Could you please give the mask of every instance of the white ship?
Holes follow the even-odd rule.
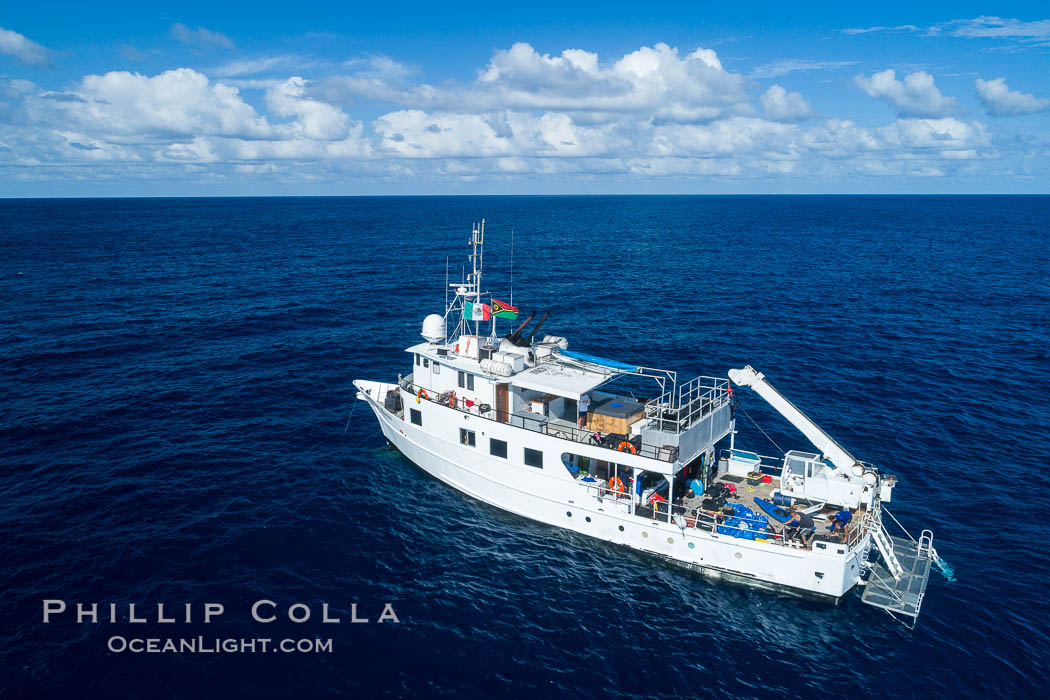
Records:
[[[497,318],[516,317],[517,310],[482,291],[484,221],[471,232],[470,270],[459,283],[447,284],[444,315],[429,314],[422,322],[422,342],[407,348],[413,370],[392,383],[356,379],[357,398],[369,402],[388,441],[422,470],[471,497],[518,515],[653,554],[707,576],[836,603],[861,586],[862,600],[912,624],[920,612],[932,563],[938,562],[930,530],[913,539],[886,509],[897,479],[852,456],[749,366],[728,371],[728,379],[700,376],[682,382],[674,371],[610,360],[571,351],[565,337],[538,334],[547,314],[529,331],[532,315],[503,336],[496,335]],[[769,457],[736,447],[733,385],[751,388],[804,434],[816,449]],[[782,525],[789,503],[816,530]],[[617,387],[646,380],[653,389],[646,399]]]

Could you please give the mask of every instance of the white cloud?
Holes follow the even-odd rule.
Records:
[[[777,77],[793,72],[827,70],[841,68],[857,64],[857,61],[815,61],[800,59],[787,59],[761,65],[752,70],[751,77],[761,79]]]
[[[70,120],[88,130],[134,138],[140,136],[176,138],[200,135],[233,136],[247,138],[265,138],[273,135],[273,127],[255,109],[243,101],[237,89],[220,83],[213,84],[202,74],[186,67],[164,72],[152,77],[124,71],[84,76],[78,90],[71,94],[47,93],[44,97],[50,99],[56,109],[65,112]]]
[[[940,94],[930,77],[920,72],[898,81],[892,70],[857,79],[866,91],[899,106],[901,117],[881,128],[817,117],[802,95],[774,84],[758,94],[745,77],[726,70],[713,50],[700,49],[684,55],[662,43],[602,61],[597,54],[574,48],[544,56],[522,43],[503,51],[496,51],[470,83],[413,84],[415,70],[382,55],[356,59],[340,67],[354,71],[336,81],[312,81],[300,76],[262,80],[215,78],[185,67],[150,76],[121,71],[87,76],[66,91],[45,91],[26,81],[0,81],[0,168],[16,163],[34,177],[68,168],[72,177],[128,177],[129,167],[143,173],[176,172],[199,181],[229,177],[328,182],[351,173],[412,182],[492,182],[500,179],[557,177],[559,183],[617,178],[636,183],[639,178],[742,178],[777,178],[789,173],[836,182],[847,176],[945,176],[998,156],[984,125],[949,117],[956,103]],[[394,104],[366,123],[351,119],[345,98],[362,94]],[[256,64],[273,73],[288,65]],[[241,95],[238,85],[266,91]]]
[[[23,63],[33,65],[48,65],[50,52],[43,46],[29,39],[20,33],[0,27],[0,54],[6,54],[14,57]]]
[[[270,112],[279,117],[298,117],[292,127],[296,134],[315,140],[335,140],[347,136],[351,122],[348,116],[335,106],[305,97],[307,81],[300,77],[293,77],[267,91],[266,102]]]
[[[863,28],[849,28],[842,30],[842,33],[848,35],[859,35],[878,32],[915,32],[919,31],[919,27],[909,24],[904,25],[890,26],[875,26]]]
[[[747,81],[743,76],[725,71],[714,50],[699,48],[682,58],[677,49],[662,43],[634,51],[603,67],[597,54],[577,49],[567,49],[558,56],[541,55],[526,43],[516,43],[509,49],[496,51],[488,65],[471,85],[419,86],[400,88],[381,78],[355,75],[328,80],[329,91],[333,96],[341,92],[422,109],[465,112],[484,112],[503,109],[524,110],[584,111],[614,113],[642,113],[659,120],[688,122],[709,120],[733,114],[745,114],[752,111],[747,94]]]
[[[267,72],[279,68],[286,68],[294,64],[297,68],[303,67],[303,62],[294,56],[286,55],[248,59],[237,59],[211,69],[206,72],[212,75],[223,78],[257,74]]]
[[[225,34],[207,29],[203,27],[192,28],[180,23],[175,23],[170,30],[171,36],[178,41],[185,44],[206,47],[218,47],[230,49],[234,47],[233,41]]]
[[[813,115],[812,109],[800,93],[787,91],[779,85],[773,85],[760,97],[763,110],[767,117],[775,121],[795,122],[805,120]]]
[[[1018,38],[1030,40],[1050,39],[1050,19],[1031,21],[1024,21],[1013,18],[1006,19],[995,16],[981,16],[973,19],[958,19],[936,25],[930,28],[932,33],[943,33],[958,37],[971,38]]]
[[[1038,98],[1031,94],[1009,90],[1004,77],[986,81],[977,77],[976,82],[977,95],[990,116],[1014,116],[1032,114],[1050,109],[1050,99]]]
[[[960,108],[954,98],[944,97],[936,87],[932,76],[922,71],[915,72],[906,76],[903,81],[897,80],[895,70],[889,69],[869,76],[859,75],[854,77],[853,82],[871,97],[888,101],[896,107],[902,117],[939,117],[958,112]]]

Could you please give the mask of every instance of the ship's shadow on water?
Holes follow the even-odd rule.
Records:
[[[1042,612],[1049,569],[1039,517],[1046,497],[1033,464],[1050,452],[1050,411],[1044,396],[1050,298],[1046,283],[1050,197],[455,197],[199,200],[0,200],[0,249],[14,274],[0,275],[6,326],[0,337],[0,533],[0,695],[14,697],[597,697],[1029,697],[1045,695],[1050,641]],[[956,583],[934,572],[914,631],[851,596],[838,607],[710,580],[654,557],[490,508],[433,479],[387,446],[369,409],[354,402],[354,378],[390,381],[411,370],[404,348],[418,340],[421,320],[444,303],[444,258],[463,251],[473,221],[486,217],[486,287],[509,293],[510,229],[515,231],[514,301],[525,313],[551,311],[543,332],[565,336],[581,352],[713,376],[751,363],[853,454],[900,478],[890,509],[910,528],[932,527],[938,552],[959,571]],[[332,639],[332,652],[304,654],[135,654],[108,650],[111,636]],[[119,623],[41,622],[41,602],[48,599],[122,605]],[[740,391],[741,404],[779,446],[808,449],[805,440],[756,397]],[[197,605],[191,624],[129,623],[126,605]],[[739,419],[737,443],[777,455],[766,435]],[[261,598],[277,603],[278,620],[260,625],[248,611]],[[198,617],[204,602],[225,604],[226,614],[206,626]],[[288,606],[310,605],[311,621],[289,622]],[[393,605],[399,623],[377,623],[385,603]],[[322,602],[342,623],[320,623]]]

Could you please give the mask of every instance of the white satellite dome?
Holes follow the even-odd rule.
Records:
[[[421,335],[429,342],[436,343],[444,340],[444,321],[441,315],[435,314],[430,314],[423,319]]]

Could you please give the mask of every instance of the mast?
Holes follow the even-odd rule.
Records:
[[[455,297],[451,305],[446,307],[446,316],[453,311],[457,304],[460,310],[460,324],[455,332],[469,332],[469,321],[466,317],[466,302],[479,303],[481,298],[481,280],[483,268],[484,218],[480,224],[474,223],[471,238],[468,244],[472,248],[472,252],[468,255],[471,263],[471,272],[467,273],[464,265],[462,272],[461,282],[457,284],[446,281],[446,288],[455,288]],[[474,321],[474,335],[480,335],[480,321]]]

